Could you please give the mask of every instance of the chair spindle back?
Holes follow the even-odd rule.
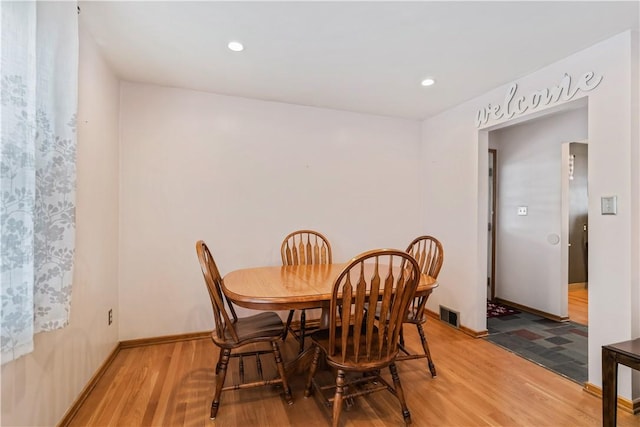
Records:
[[[341,357],[343,362],[348,359],[365,363],[388,360],[398,352],[398,338],[403,321],[407,320],[408,308],[420,280],[420,269],[415,259],[405,252],[389,249],[367,251],[351,260],[336,280],[330,305],[329,344],[329,351],[332,356]],[[376,320],[376,308],[380,300],[380,309]],[[337,331],[341,331],[341,336],[337,336]]]
[[[312,230],[298,230],[286,236],[281,246],[281,256],[283,265],[326,264],[332,263],[332,258],[331,247],[326,237],[320,233]]]
[[[407,249],[407,252],[411,254],[417,261],[422,274],[426,274],[434,278],[437,278],[443,263],[443,258],[444,254],[441,242],[431,236],[422,236],[413,240]]]
[[[215,262],[205,242],[201,240],[196,243],[196,249],[201,268],[210,298],[212,306],[215,323],[215,328],[216,337],[221,341],[227,341],[226,331],[230,334],[234,342],[240,342],[235,327],[238,318],[232,304],[223,293],[222,288],[222,278]],[[225,308],[225,300],[227,305]],[[229,311],[227,313],[227,306]]]
[[[420,236],[413,240],[405,251],[415,258],[420,268],[420,272],[437,279],[443,263],[444,252],[443,247],[440,241],[434,237],[430,236]],[[421,320],[424,314],[424,308],[429,295],[425,296],[419,296],[414,299],[410,305],[411,310],[415,320]]]

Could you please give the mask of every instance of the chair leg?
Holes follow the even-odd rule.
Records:
[[[231,349],[221,349],[221,354],[220,359],[218,363],[218,372],[216,380],[216,387],[213,402],[212,400],[211,408],[210,419],[214,420],[217,414],[219,407],[222,390],[227,372],[227,368],[231,352]]]
[[[288,316],[285,327],[283,337],[283,342],[286,340],[288,333],[290,329],[292,320],[295,310],[290,310]]]
[[[399,341],[401,346],[404,347],[405,345],[404,335],[403,331],[404,331],[403,325],[401,325],[400,333],[400,337]]]
[[[419,333],[423,349],[427,357],[428,367],[433,378],[437,377],[436,369],[431,357],[427,340],[423,329],[422,324],[418,323],[416,325]]]
[[[218,360],[216,364],[215,373],[217,376],[220,370],[220,365],[223,355],[224,348],[220,348],[219,353]]]
[[[277,369],[281,379],[285,395],[285,400],[289,405],[293,404],[291,390],[288,384],[285,372],[284,365],[281,355],[280,349],[277,341],[272,341],[272,346]]]
[[[312,393],[312,382],[316,372],[318,366],[321,350],[319,346],[316,346],[312,363],[310,367],[304,394],[305,397],[309,397]]]
[[[299,353],[302,353],[304,350],[304,344],[306,325],[306,310],[302,309],[301,311],[300,326],[300,334],[299,332],[300,344]]]
[[[390,363],[389,367],[393,381],[396,394],[400,403],[404,420],[406,425],[411,424],[411,417],[405,399],[399,376],[397,370],[395,363]]]
[[[345,373],[343,370],[339,369],[337,374],[336,383],[336,389],[334,397],[333,405],[332,424],[333,427],[337,427],[339,424],[339,419],[342,407],[343,395],[344,391]]]

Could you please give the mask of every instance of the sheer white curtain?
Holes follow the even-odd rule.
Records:
[[[3,364],[33,350],[33,333],[64,327],[69,321],[75,237],[75,167],[76,145],[75,122],[77,107],[78,32],[76,2],[12,2],[2,0],[0,4],[1,26],[0,66],[1,84],[0,218],[1,224],[1,359]]]

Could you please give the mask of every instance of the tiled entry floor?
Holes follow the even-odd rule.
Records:
[[[534,362],[560,374],[582,385],[588,378],[587,356],[588,352],[588,327],[571,322],[556,322],[530,313],[522,312],[517,314],[502,317],[488,318],[487,323],[489,335],[486,339],[518,355]]]

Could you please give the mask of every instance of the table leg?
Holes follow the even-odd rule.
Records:
[[[603,392],[602,397],[602,427],[615,427],[617,419],[617,380],[618,364],[613,353],[609,350],[605,348],[602,348],[602,388]]]
[[[319,325],[320,329],[328,329],[329,325],[329,306],[325,305],[323,305],[321,311],[320,319],[320,323]]]

